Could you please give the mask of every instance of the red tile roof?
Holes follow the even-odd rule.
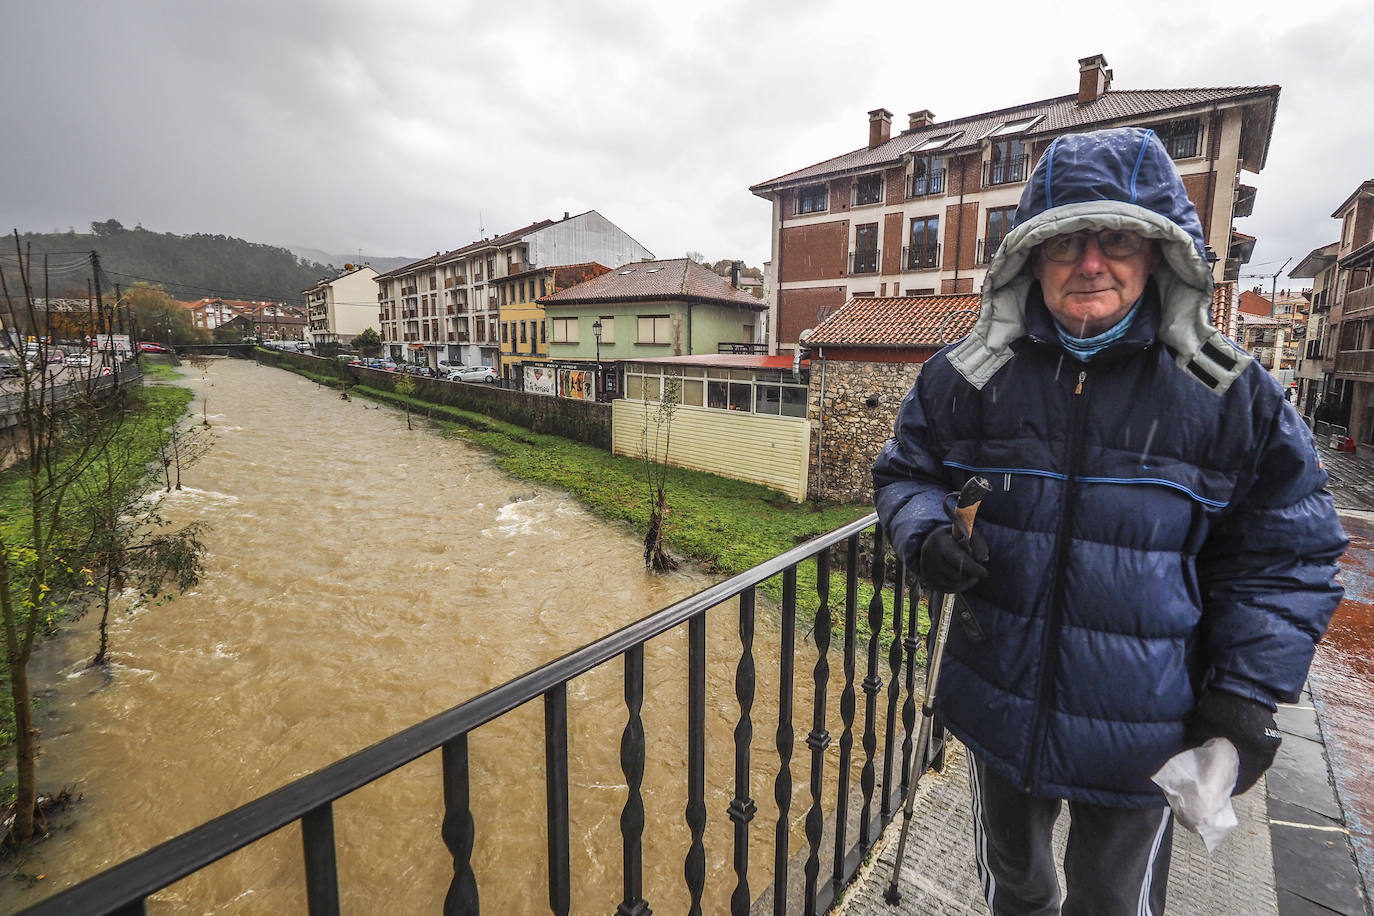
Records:
[[[687,300],[737,306],[763,312],[768,308],[764,301],[731,285],[729,281],[691,259],[676,259],[635,262],[621,266],[607,273],[537,300],[544,307],[594,303],[612,305],[617,303],[651,300]]]
[[[856,150],[751,186],[750,190],[761,196],[804,180],[901,164],[903,157],[928,141],[956,134],[953,140],[939,149],[942,154],[971,152],[991,133],[1008,122],[1034,117],[1039,119],[1020,136],[1031,139],[1071,132],[1118,126],[1223,102],[1232,104],[1273,97],[1268,115],[1270,131],[1280,86],[1263,86],[1140,90],[1110,90],[1095,101],[1080,106],[1076,93],[930,125],[903,133],[876,147]],[[1255,165],[1262,169],[1268,146],[1268,130]]]
[[[852,346],[940,347],[959,339],[967,333],[976,319],[981,299],[976,295],[937,295],[914,297],[865,297],[851,299],[819,325],[806,340],[807,347],[822,344]]]

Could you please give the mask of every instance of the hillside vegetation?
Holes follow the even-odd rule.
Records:
[[[269,300],[300,304],[303,299],[301,291],[315,284],[320,278],[338,273],[330,267],[298,258],[290,250],[222,235],[199,234],[181,235],[125,228],[115,219],[91,223],[91,233],[20,233],[20,245],[34,254],[35,280],[41,285],[42,255],[49,254],[52,266],[67,265],[93,250],[99,253],[102,267],[110,282],[129,286],[140,280],[159,284],[172,298],[189,300],[212,297],[246,300]],[[51,295],[85,297],[87,272],[51,270]],[[4,248],[12,258],[12,239]]]

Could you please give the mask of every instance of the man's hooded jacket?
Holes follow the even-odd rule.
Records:
[[[976,519],[990,549],[989,576],[965,595],[983,638],[954,622],[941,675],[940,708],[948,727],[999,775],[1029,792],[1128,808],[1164,804],[1149,776],[1184,746],[1185,723],[1203,690],[1224,690],[1267,705],[1297,699],[1315,647],[1342,595],[1332,578],[1346,544],[1310,434],[1271,376],[1210,323],[1213,286],[1197,214],[1165,149],[1150,130],[1130,128],[1059,137],[1038,163],[984,283],[980,315],[969,335],[928,361],[901,406],[894,433],[873,468],[876,507],[894,543],[915,570],[923,537],[948,521],[941,500],[971,476],[984,475],[993,486]],[[1159,258],[1127,334],[1083,363],[1063,349],[1028,261],[1037,245],[1052,236],[1101,227],[1130,229],[1156,241]]]

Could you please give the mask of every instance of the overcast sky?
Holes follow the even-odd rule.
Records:
[[[1077,59],[1104,53],[1121,89],[1279,84],[1282,90],[1268,165],[1243,180],[1259,188],[1255,212],[1235,225],[1260,239],[1247,273],[1270,273],[1338,235],[1331,213],[1374,169],[1373,17],[1367,3],[1103,2],[1066,7],[1029,2],[903,3],[528,0],[522,3],[404,0],[364,3],[281,0],[246,2],[5,0],[0,62],[7,89],[0,158],[0,212],[6,230],[86,229],[92,220],[113,218],[155,231],[220,233],[271,244],[308,246],[336,253],[421,256],[567,212],[596,209],[662,258],[693,251],[760,264],[769,257],[769,208],[748,186],[866,144],[868,109],[887,107],[900,130],[909,111],[929,107],[940,121],[1077,91]]]

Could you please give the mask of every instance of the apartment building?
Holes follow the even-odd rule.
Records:
[[[302,291],[307,305],[309,338],[317,349],[322,344],[346,344],[354,337],[377,324],[377,272],[370,266],[345,265],[345,271],[332,279],[322,279],[312,287]]]
[[[1330,340],[1329,314],[1336,284],[1338,243],[1332,242],[1308,253],[1289,273],[1290,279],[1311,279],[1313,284],[1308,295],[1309,309],[1304,340],[1298,356],[1295,377],[1298,387],[1295,404],[1304,416],[1311,416],[1319,405],[1322,394],[1326,389],[1331,368],[1327,363],[1334,360],[1334,350]]]
[[[1374,178],[1363,182],[1331,215],[1341,221],[1340,241],[1336,244],[1335,284],[1323,354],[1323,369],[1327,374],[1326,387],[1314,417],[1346,428],[1362,453],[1374,449]]]
[[[1012,225],[1014,211],[1034,164],[1057,135],[1111,127],[1140,126],[1153,128],[1173,157],[1200,216],[1217,279],[1235,279],[1255,240],[1233,230],[1232,221],[1252,213],[1256,189],[1240,182],[1242,171],[1259,172],[1265,164],[1280,90],[1278,86],[1126,90],[1112,89],[1112,72],[1101,54],[1079,60],[1077,93],[941,122],[927,109],[910,113],[907,129],[892,137],[892,113],[882,107],[869,112],[867,143],[863,147],[752,186],[751,192],[772,202],[770,312],[775,347],[794,348],[799,333],[814,326],[852,297],[969,294],[979,290],[989,262]]]
[[[544,309],[537,300],[609,272],[608,266],[592,263],[552,267],[540,267],[507,277],[498,284],[500,297],[501,368],[502,378],[518,386],[523,378],[522,363],[528,360],[545,361],[548,357],[548,335]]]
[[[441,252],[378,276],[376,296],[384,350],[395,359],[436,365],[439,359],[470,365],[489,365],[501,370],[501,297],[504,289],[509,304],[510,286],[535,269],[588,263],[617,264],[653,259],[649,250],[593,209],[575,216],[565,213],[562,220],[543,220],[492,238],[486,238],[447,252]]]

